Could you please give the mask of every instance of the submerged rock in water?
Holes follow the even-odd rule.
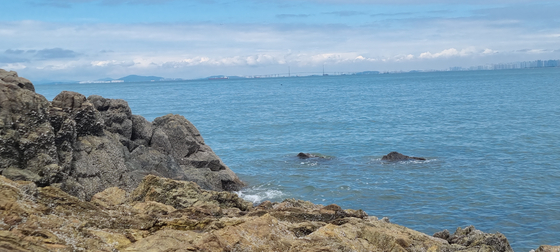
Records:
[[[301,152],[297,154],[297,158],[298,157],[301,159],[317,158],[324,159],[331,159],[332,157],[327,156],[319,154],[316,154],[306,153]]]
[[[0,174],[10,179],[32,181],[38,186],[55,186],[76,197],[89,200],[93,195],[111,187],[119,187],[129,192],[136,188],[145,175],[152,174],[173,179],[193,181],[205,189],[220,191],[241,189],[244,184],[238,178],[205,143],[197,129],[183,116],[171,114],[156,118],[152,124],[140,116],[133,115],[126,101],[118,99],[108,99],[95,95],[88,97],[75,92],[63,91],[50,102],[43,96],[34,92],[33,84],[25,79],[18,77],[15,72],[0,70]]]
[[[26,181],[12,181],[0,175],[0,250],[15,251],[294,251],[449,251],[491,251],[502,252],[511,251],[508,241],[500,234],[486,234],[472,228],[460,229],[447,240],[434,237],[369,216],[361,210],[346,210],[334,204],[323,206],[300,200],[288,199],[280,203],[264,202],[256,208],[233,193],[203,190],[192,182],[174,180],[148,175],[131,194],[114,187],[98,193],[88,202],[70,195],[58,188],[50,186],[37,187],[35,183]]]
[[[305,153],[301,152],[298,155],[297,153],[297,157],[299,157],[301,159],[306,159],[310,158],[315,157],[315,156],[309,153]]]
[[[388,154],[383,156],[381,160],[390,161],[396,161],[413,160],[426,160],[426,159],[421,157],[417,157],[407,156],[397,152],[392,152]]]

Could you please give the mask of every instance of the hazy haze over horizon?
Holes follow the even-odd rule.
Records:
[[[197,78],[213,75],[250,75],[287,73],[289,66],[292,73],[303,72],[320,72],[324,64],[326,72],[339,72],[443,69],[452,66],[468,66],[517,61],[560,58],[560,1],[454,1],[322,0],[297,1],[293,0],[188,1],[170,0],[29,0],[25,1],[6,1],[2,4],[4,11],[0,19],[0,68],[17,71],[22,76],[33,80],[92,80],[106,77],[117,78],[132,74],[184,78]]]

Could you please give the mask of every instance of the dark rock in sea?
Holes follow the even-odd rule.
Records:
[[[316,154],[306,153],[301,152],[297,154],[297,158],[298,157],[301,159],[317,158],[321,159],[325,159],[329,160],[333,158],[332,156],[327,156],[319,154]]]
[[[140,116],[133,115],[126,101],[118,99],[108,99],[95,95],[87,97],[75,92],[63,91],[50,102],[44,97],[34,92],[34,86],[27,80],[17,76],[15,72],[0,70],[0,174],[10,179],[32,181],[38,186],[55,186],[76,197],[88,200],[95,194],[111,187],[118,187],[130,191],[138,186],[144,177],[149,174],[180,180],[194,181],[204,189],[220,191],[225,190],[239,190],[244,184],[220,159],[204,141],[197,129],[182,116],[171,114],[157,118],[151,123]]]
[[[297,158],[298,157],[301,159],[306,159],[310,158],[315,157],[315,156],[309,153],[305,153],[299,152],[301,153],[297,154]]]
[[[413,160],[426,160],[425,158],[419,157],[415,157],[407,156],[397,152],[392,152],[388,154],[384,156],[383,156],[381,160],[390,161],[396,161]]]

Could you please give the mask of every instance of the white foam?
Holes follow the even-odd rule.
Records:
[[[277,201],[281,200],[285,198],[285,194],[282,192],[278,190],[270,189],[263,189],[259,187],[253,187],[255,188],[250,188],[246,190],[235,192],[239,195],[238,196],[245,200],[250,201],[254,203],[259,203],[268,200],[273,201]]]

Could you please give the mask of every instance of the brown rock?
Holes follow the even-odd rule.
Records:
[[[178,208],[176,209],[198,206],[202,204],[214,204],[223,208],[232,207],[238,208],[244,211],[248,210],[252,207],[252,203],[239,198],[236,194],[227,192],[219,192],[202,190],[197,184],[189,181],[178,181],[157,177],[149,174],[132,193],[131,198],[134,201],[155,201]]]
[[[111,207],[123,204],[126,200],[126,192],[123,190],[117,187],[112,187],[108,188],[103,191],[96,194],[92,197],[91,202],[99,205],[105,207]]]
[[[266,202],[255,208],[250,207],[229,192],[214,192],[201,189],[192,182],[177,181],[148,175],[139,186],[128,198],[122,189],[111,188],[95,195],[90,203],[74,197],[55,187],[38,188],[32,182],[14,182],[0,175],[0,224],[15,220],[9,227],[0,225],[0,250],[5,251],[291,251],[444,251],[510,251],[508,242],[503,235],[485,234],[471,227],[457,230],[450,238],[454,243],[450,245],[448,241],[430,236],[401,226],[377,220],[358,210],[344,210],[335,204],[323,206],[300,200],[289,199],[279,203]]]
[[[560,246],[556,246],[542,245],[536,250],[534,251],[537,252],[560,252]]]

